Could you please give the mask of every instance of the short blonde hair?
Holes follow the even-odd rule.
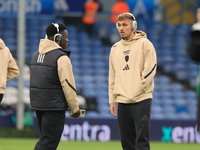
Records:
[[[128,20],[126,19],[130,20],[135,21],[135,18],[129,13],[124,13],[120,14],[117,18],[117,22],[118,21]]]

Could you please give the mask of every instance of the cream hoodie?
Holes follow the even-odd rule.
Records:
[[[1,38],[0,39],[0,94],[4,94],[4,91],[6,87],[6,83],[11,80],[19,74],[19,71],[18,66],[17,66],[15,61],[10,52],[10,51]]]
[[[68,81],[74,89],[76,89],[74,77],[72,70],[72,67],[71,62],[68,56],[64,55],[57,60],[58,75],[61,83],[61,84],[66,100],[71,110],[70,114],[76,113],[79,109],[79,104],[77,99],[76,98],[76,93],[69,85],[66,81],[65,79],[69,80]],[[39,52],[40,54],[44,54],[50,51],[55,50],[61,48],[56,42],[46,39],[41,39],[40,41],[39,48]]]
[[[109,61],[109,104],[115,104],[116,102],[125,103],[135,103],[152,97],[152,93],[154,89],[154,83],[153,79],[156,73],[157,62],[156,57],[156,53],[153,45],[147,38],[145,33],[141,31],[136,31],[136,32],[133,38],[127,41],[121,40],[113,45],[111,49]]]

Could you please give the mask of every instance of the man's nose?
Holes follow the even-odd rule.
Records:
[[[119,30],[122,30],[124,28],[121,26],[120,25]]]

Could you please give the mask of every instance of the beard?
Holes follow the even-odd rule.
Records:
[[[127,40],[127,37],[120,37],[124,40]]]
[[[129,40],[130,38],[132,38],[132,32],[129,34],[120,35],[123,40]],[[133,32],[134,33],[134,32]],[[133,35],[134,35],[134,34]]]
[[[127,40],[127,36],[121,35],[121,37],[123,40]]]

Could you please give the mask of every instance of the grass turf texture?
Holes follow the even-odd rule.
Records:
[[[89,142],[79,141],[81,142],[75,141],[69,141],[65,142],[61,141],[57,149],[58,150],[79,150],[77,149],[86,150],[122,150],[121,146],[120,141],[100,142],[97,141],[93,142]],[[34,139],[12,138],[0,138],[0,150],[33,150],[34,147],[38,139]],[[171,143],[153,142],[152,140],[151,145],[151,150],[195,150],[199,150],[200,148],[200,144],[194,143],[183,143],[179,144]]]

